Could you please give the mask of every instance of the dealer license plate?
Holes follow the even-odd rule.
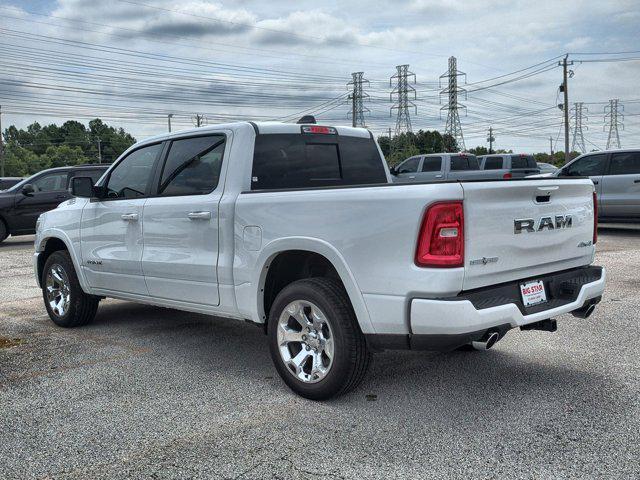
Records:
[[[546,303],[547,300],[546,295],[544,284],[542,281],[538,280],[539,281],[532,281],[520,284],[520,287],[523,303],[525,307]]]

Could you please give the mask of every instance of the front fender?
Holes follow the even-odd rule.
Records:
[[[253,274],[251,285],[254,286],[252,296],[254,300],[254,317],[261,322],[265,322],[266,316],[264,309],[264,287],[269,266],[275,257],[280,253],[292,250],[300,250],[312,252],[323,256],[331,263],[337,272],[343,284],[351,302],[362,332],[366,334],[375,333],[362,294],[352,273],[340,252],[327,242],[316,238],[304,237],[288,237],[274,240],[266,245],[259,254]]]
[[[48,241],[55,239],[62,241],[64,243],[73,263],[80,285],[84,292],[90,293],[90,288],[86,280],[82,266],[82,259],[78,253],[80,248],[74,248],[74,243],[67,233],[62,230],[54,228],[50,228],[36,233],[35,248],[36,253],[39,258],[45,250]],[[39,285],[42,272],[41,269],[43,262],[38,262],[36,265],[36,279]],[[79,245],[79,241],[76,243]]]

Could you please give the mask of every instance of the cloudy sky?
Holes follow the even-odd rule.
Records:
[[[411,118],[413,129],[444,129],[446,115],[440,82],[450,56],[458,57],[459,86],[467,90],[458,101],[467,107],[459,112],[467,148],[485,144],[488,127],[493,125],[497,148],[511,148],[517,151],[548,151],[551,137],[555,148],[562,149],[559,85],[563,74],[556,62],[569,51],[573,76],[569,82],[570,102],[585,102],[583,130],[587,150],[606,147],[605,108],[610,98],[618,98],[624,107],[624,130],[620,130],[622,146],[640,146],[640,0],[511,1],[443,0],[375,1],[297,1],[115,0],[104,2],[85,0],[0,1],[0,98],[3,126],[58,122],[71,118],[85,121],[98,115],[141,138],[167,130],[167,114],[173,114],[174,129],[191,127],[195,113],[204,115],[208,124],[234,119],[292,120],[311,112],[327,123],[350,124],[347,83],[353,72],[364,71],[368,126],[378,135],[395,126],[395,116],[390,114],[390,79],[397,65],[408,64],[416,79]]]

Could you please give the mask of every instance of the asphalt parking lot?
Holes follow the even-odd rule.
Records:
[[[272,366],[262,330],[248,324],[113,300],[102,302],[96,320],[88,327],[66,331],[49,322],[32,275],[32,237],[10,239],[0,245],[0,293],[0,477],[6,479],[43,478],[67,479],[140,478],[287,478],[639,478],[640,470],[640,232],[611,230],[601,231],[596,262],[608,268],[607,294],[591,318],[582,320],[566,315],[558,318],[559,329],[557,333],[512,331],[489,352],[418,353],[414,352],[388,352],[377,355],[363,384],[351,394],[325,404],[299,399],[283,385]]]

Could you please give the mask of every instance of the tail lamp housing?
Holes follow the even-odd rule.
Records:
[[[463,205],[462,201],[451,201],[449,202],[440,202],[430,205],[424,215],[419,233],[415,259],[416,265],[422,267],[451,268],[464,266],[464,236]]]
[[[593,244],[597,244],[597,239],[598,233],[597,235],[598,221],[598,209],[597,196],[597,192],[593,191],[593,212],[594,216],[593,235]]]

